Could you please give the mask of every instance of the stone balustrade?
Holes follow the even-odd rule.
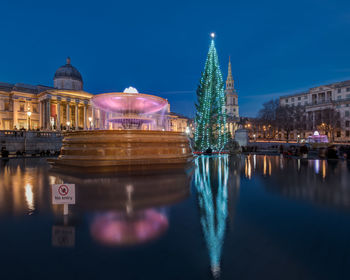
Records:
[[[62,144],[63,135],[59,132],[41,131],[33,131],[11,130],[0,130],[0,148],[3,149],[4,148],[11,153],[18,153],[34,154],[49,151],[53,152],[52,153],[60,151]]]

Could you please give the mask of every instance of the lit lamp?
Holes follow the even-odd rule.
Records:
[[[300,140],[300,135],[298,133],[297,138],[298,142],[297,140],[298,144]]]
[[[256,140],[256,134],[253,134],[254,140],[255,142]]]
[[[92,117],[89,117],[88,119],[90,123],[90,131],[92,128]]]
[[[30,118],[32,113],[29,111],[27,112],[28,120],[28,130],[30,130]]]
[[[189,136],[190,132],[190,128],[188,127],[186,127],[186,132],[185,130],[186,134],[188,134]]]
[[[70,121],[68,121],[66,122],[67,126],[68,131],[70,127]]]

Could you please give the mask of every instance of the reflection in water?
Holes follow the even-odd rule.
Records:
[[[12,159],[6,162],[0,160],[0,216],[9,214],[18,216],[21,215],[31,215],[41,210],[48,209],[50,206],[50,202],[42,199],[48,192],[45,187],[47,183],[47,166],[45,161],[41,160],[16,159]]]
[[[29,183],[28,182],[25,186],[25,195],[28,208],[30,212],[29,211],[29,215],[31,215],[35,209],[33,199],[33,189],[32,191],[33,186]]]
[[[314,169],[316,174],[319,174],[320,166],[320,160],[318,159],[316,159],[314,163]]]
[[[248,155],[245,160],[245,176],[249,179],[251,179],[252,170],[251,165],[251,157],[252,156]],[[255,157],[254,159],[254,166],[256,166]]]
[[[322,165],[322,176],[324,180],[326,176],[326,162],[327,161],[323,160]]]
[[[168,229],[168,219],[164,211],[160,211],[155,209],[148,209],[141,211],[137,211],[133,213],[118,212],[114,211],[101,214],[96,216],[91,226],[91,232],[93,237],[102,244],[110,246],[119,245],[134,245],[155,239],[163,234]]]
[[[200,209],[201,221],[203,232],[209,252],[212,274],[217,278],[220,274],[220,264],[222,249],[226,227],[227,209],[227,200],[228,192],[227,187],[229,171],[228,166],[228,156],[210,157],[202,156],[195,159],[196,168],[195,173],[195,184],[198,195],[198,200]]]
[[[140,175],[117,175],[113,174],[93,175],[77,174],[51,173],[51,177],[58,181],[69,183],[74,183],[76,186],[77,202],[75,207],[73,207],[73,211],[78,212],[92,212],[89,218],[90,222],[90,232],[92,237],[100,244],[107,246],[114,246],[135,245],[147,242],[156,239],[166,232],[168,226],[167,206],[177,203],[189,196],[189,191],[191,176],[184,170],[176,170],[171,172]]]
[[[339,207],[350,207],[350,189],[348,188],[350,179],[349,170],[349,163],[341,160],[321,160],[293,159],[274,156],[257,156],[256,162],[257,168],[252,171],[256,174],[243,173],[244,176],[249,179],[252,177],[267,176],[263,181],[266,189],[277,191],[281,194],[299,199],[305,199],[320,204]],[[250,157],[246,157],[248,162]]]

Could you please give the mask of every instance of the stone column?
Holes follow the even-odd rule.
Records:
[[[70,99],[65,100],[67,101],[66,108],[66,122],[68,122],[69,121],[70,123],[70,106],[69,105]],[[66,123],[65,125],[67,125]]]
[[[43,117],[43,113],[42,110],[43,112],[42,106],[43,108],[42,103],[43,102],[39,101],[39,128],[43,127],[43,119],[42,115]]]
[[[87,105],[84,101],[84,122],[83,120],[84,124],[84,130],[88,129],[87,128]]]
[[[91,111],[92,109],[92,122],[91,123],[92,125],[91,129],[95,129],[96,125],[95,120],[95,111],[93,107],[92,107]]]
[[[57,117],[56,124],[57,128],[55,129],[59,130],[61,129],[60,124],[61,126],[60,113],[60,107],[61,103],[60,105],[60,100],[57,100],[57,106],[56,104],[57,108]]]
[[[78,109],[79,100],[76,100],[75,107],[75,129],[78,130],[79,123],[77,122],[79,122]]]
[[[47,121],[46,128],[49,129],[51,128],[51,124],[50,120],[51,116],[51,102],[49,98],[47,101]]]

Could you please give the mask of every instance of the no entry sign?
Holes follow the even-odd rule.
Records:
[[[53,185],[52,186],[52,203],[55,204],[75,204],[75,185],[73,184],[55,184]]]

